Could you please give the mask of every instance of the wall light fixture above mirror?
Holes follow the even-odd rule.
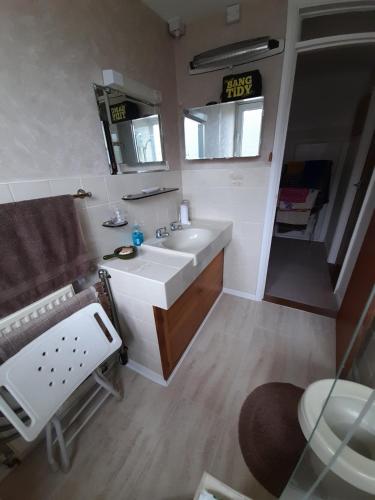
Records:
[[[132,173],[141,173],[158,170],[167,170],[168,168],[165,158],[159,106],[128,95],[123,91],[116,88],[94,84],[94,89],[99,112],[111,174]]]
[[[212,159],[240,157],[252,157],[259,156],[261,139],[264,97],[252,98],[194,108],[184,110],[185,159],[189,160]]]

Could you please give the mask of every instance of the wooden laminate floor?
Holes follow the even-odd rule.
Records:
[[[191,500],[203,471],[207,471],[233,487],[257,500],[272,498],[253,478],[243,461],[238,443],[237,430],[238,417],[243,400],[258,385],[271,381],[282,381],[304,386],[317,379],[333,376],[335,366],[334,319],[266,302],[258,303],[227,295],[223,295],[169,387],[162,387],[125,368],[120,368],[125,394],[123,401],[108,400],[82,433],[75,448],[72,469],[68,474],[50,472],[46,462],[44,447],[39,447],[0,484],[0,496],[2,500],[149,500]]]
[[[334,316],[337,310],[337,304],[335,298],[328,264],[326,251],[324,243],[306,241],[288,238],[274,237],[272,243],[265,292],[267,297],[296,303],[295,308],[300,303],[302,310],[304,305],[313,310],[329,312]]]

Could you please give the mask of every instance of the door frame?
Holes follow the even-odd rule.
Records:
[[[375,10],[375,2],[366,0],[288,0],[288,6],[284,56],[279,98],[269,185],[267,197],[265,219],[263,232],[256,293],[256,300],[262,300],[264,296],[272,238],[279,186],[283,161],[291,103],[294,85],[294,81],[298,52],[298,42],[302,51],[323,49],[328,47],[345,46],[361,43],[375,43],[375,32],[359,34],[361,36],[349,35],[329,36],[302,42],[299,41],[300,37],[302,21],[307,18],[325,15],[353,12]]]
[[[352,170],[343,202],[330,248],[328,254],[328,263],[335,264],[346,228],[348,219],[351,211],[366,160],[374,133],[375,127],[375,87],[372,92],[364,124],[354,162]]]
[[[341,305],[355,265],[364,239],[373,214],[375,209],[375,170],[374,170],[366,192],[358,218],[357,222],[354,228],[344,260],[334,291],[339,307]]]

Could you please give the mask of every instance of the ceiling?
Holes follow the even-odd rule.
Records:
[[[185,22],[189,22],[219,12],[223,12],[224,15],[226,7],[240,2],[236,0],[142,0],[142,2],[157,13],[162,18],[167,21],[175,17],[180,17]],[[249,0],[242,0],[242,4],[245,2]]]

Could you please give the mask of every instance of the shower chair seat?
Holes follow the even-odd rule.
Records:
[[[100,303],[93,303],[84,307],[49,329],[31,342],[0,366],[0,386],[4,388],[17,403],[28,418],[20,418],[19,412],[15,412],[4,393],[0,393],[0,411],[26,441],[34,441],[45,427],[46,431],[47,457],[52,468],[57,470],[58,464],[53,455],[53,441],[55,433],[60,452],[62,471],[68,471],[70,464],[64,432],[57,413],[63,404],[82,383],[90,376],[105,393],[105,397],[112,395],[117,399],[121,399],[120,394],[102,374],[98,368],[102,363],[121,347],[122,342]]]

